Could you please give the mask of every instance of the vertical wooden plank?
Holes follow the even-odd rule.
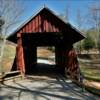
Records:
[[[30,29],[31,31],[30,32],[32,33],[32,26],[33,22],[31,21]]]
[[[38,23],[39,26],[39,32],[41,32],[41,16],[39,14],[38,21],[39,25]]]
[[[46,32],[49,32],[48,26],[48,22],[46,18],[45,22],[45,26]]]
[[[43,25],[43,32],[46,32],[46,20],[44,18],[43,22],[44,20]]]
[[[16,58],[17,70],[20,70],[21,72],[21,73],[25,74],[25,69],[24,56],[22,44],[22,38],[21,37],[17,37],[18,40],[17,41],[16,54]]]
[[[29,30],[28,28],[29,34],[31,31],[31,22],[29,22],[28,26]]]
[[[25,25],[25,31],[27,34],[27,25]]]
[[[29,24],[27,24],[27,33],[29,33]]]
[[[23,33],[25,33],[25,28],[22,28]]]
[[[36,18],[34,18],[34,32],[36,32]]]
[[[35,23],[33,19],[32,24],[32,32],[34,32],[35,28]]]
[[[26,34],[26,27],[24,27],[24,31]]]
[[[49,21],[48,24],[48,31],[51,32],[51,25]]]
[[[30,34],[32,30],[32,20],[30,23]]]
[[[29,33],[29,25],[27,23],[26,28],[26,32]]]
[[[38,22],[38,16],[36,16],[36,32],[38,32],[38,27],[39,29]]]

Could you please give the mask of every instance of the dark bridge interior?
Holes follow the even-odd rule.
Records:
[[[43,74],[57,73],[59,72],[64,74],[64,59],[62,55],[62,52],[65,44],[63,43],[64,41],[62,36],[61,33],[57,34],[58,33],[35,33],[31,34],[27,33],[23,33],[25,34],[22,34],[22,43],[24,51],[24,55],[25,65],[26,74],[41,74],[45,73]],[[51,65],[42,63],[37,63],[37,47],[41,47],[44,46],[54,46],[55,48],[55,60],[56,64],[55,65]]]
[[[42,33],[30,33],[32,34],[27,33],[23,33],[22,36],[23,46],[31,45],[32,47],[32,45],[35,46],[56,46],[62,44],[63,40],[63,35],[60,33],[52,32],[44,33],[46,32]]]

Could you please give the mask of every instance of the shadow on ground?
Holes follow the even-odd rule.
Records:
[[[61,67],[58,66],[54,64],[50,65],[50,64],[39,63],[37,64],[34,66],[33,65],[29,71],[27,71],[26,75],[30,75],[34,76],[32,75],[37,76],[46,76],[50,77],[55,78],[55,77],[57,74],[61,74],[64,75],[64,73],[61,68]],[[33,68],[32,69],[32,67],[33,67]]]
[[[66,78],[64,77],[59,73],[58,73],[57,69],[56,71],[51,68],[50,71],[45,65],[44,69],[39,68],[42,67],[38,65],[39,69],[35,74],[31,73],[31,75],[27,75],[25,79],[20,81],[14,82],[8,82],[4,84],[3,83],[0,87],[0,100],[7,100],[5,99],[10,100],[99,100],[99,97],[96,96],[86,91],[84,92],[82,92],[82,89],[76,85],[72,83],[72,81],[68,79],[64,79]],[[50,77],[51,76],[53,77]]]

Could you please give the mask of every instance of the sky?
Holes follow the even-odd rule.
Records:
[[[94,3],[100,4],[100,0],[18,0],[24,3],[22,4],[24,5],[21,5],[25,7],[24,14],[22,16],[22,23],[24,22],[29,18],[35,13],[42,7],[45,5],[46,6],[50,9],[56,14],[58,15],[63,14],[64,14],[65,16],[66,12],[67,7],[69,11],[69,23],[76,27],[77,29],[77,25],[76,20],[77,20],[76,18],[77,12],[80,8],[81,15],[86,16],[86,13],[87,15],[89,5],[91,5],[96,4]]]

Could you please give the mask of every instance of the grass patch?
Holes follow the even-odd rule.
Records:
[[[87,65],[80,64],[80,67],[81,71],[86,79],[89,80],[100,82],[100,70],[97,68],[92,68],[92,65],[91,67],[89,66],[85,66]]]
[[[89,54],[89,55],[81,55],[79,56],[80,59],[79,59],[80,69],[81,69],[81,71],[86,79],[88,80],[91,80],[91,81],[97,81],[97,82],[100,82],[100,58],[99,57],[100,57],[100,55],[97,54],[97,55],[95,54],[94,56],[93,54]],[[87,56],[91,57],[91,59],[87,58]],[[86,57],[85,56],[86,56]],[[86,58],[86,59],[85,59]]]
[[[15,46],[8,44],[6,44],[4,50],[4,52],[1,65],[2,67],[0,71],[0,72],[4,71],[5,72],[10,71],[11,67],[12,67],[13,61],[15,57],[15,48],[16,50]]]

